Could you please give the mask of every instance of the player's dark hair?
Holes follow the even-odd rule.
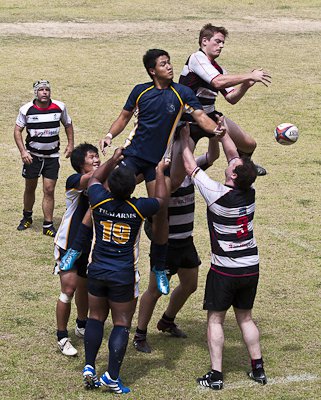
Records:
[[[246,157],[242,158],[243,164],[235,167],[234,171],[237,175],[237,176],[234,180],[235,187],[240,190],[245,191],[249,190],[251,186],[255,181],[257,177],[257,169],[254,163],[250,159]]]
[[[169,53],[164,50],[158,49],[149,49],[145,54],[143,57],[143,62],[146,70],[149,76],[153,79],[153,77],[150,72],[149,69],[151,68],[155,68],[157,60],[160,56],[166,56],[170,59]]]
[[[208,39],[209,40],[213,37],[215,33],[220,33],[226,37],[228,36],[228,31],[227,29],[223,27],[219,27],[215,26],[210,23],[204,25],[201,30],[199,36],[199,44],[201,47],[202,41],[202,40],[204,37]]]
[[[98,154],[98,148],[93,145],[85,142],[75,147],[71,154],[70,159],[72,167],[79,173],[81,172],[81,169],[85,162],[85,158],[87,154],[88,151],[93,152]]]
[[[134,190],[136,186],[136,179],[135,175],[133,171],[127,168],[115,168],[111,173],[108,178],[108,185],[109,189],[113,196],[117,199],[124,200],[129,199]]]

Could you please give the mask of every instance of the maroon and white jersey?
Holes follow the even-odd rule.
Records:
[[[199,50],[191,55],[188,59],[182,71],[178,82],[189,87],[194,91],[194,92],[200,101],[206,114],[214,113],[214,104],[219,91],[215,89],[211,84],[212,80],[220,74],[227,74],[227,72],[214,61],[212,63],[203,51]],[[235,89],[234,87],[230,87],[220,90],[220,92],[225,96]]]
[[[71,119],[63,102],[55,100],[50,100],[50,105],[46,108],[42,108],[37,106],[34,101],[29,102],[21,107],[15,124],[22,128],[26,127],[27,134],[26,141],[26,149],[33,155],[45,158],[55,157],[59,157],[59,151],[60,143],[59,139],[60,123],[62,123],[65,127],[72,124]]]
[[[259,268],[259,258],[257,246],[253,231],[253,222],[255,207],[255,191],[252,187],[249,191],[243,191],[230,187],[224,185],[209,178],[205,172],[197,169],[192,178],[194,184],[199,190],[207,204],[207,215],[211,244],[211,269],[224,275],[233,276],[248,276],[258,274]]]

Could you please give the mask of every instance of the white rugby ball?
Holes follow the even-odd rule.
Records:
[[[299,134],[298,128],[293,124],[291,123],[282,123],[275,128],[274,132],[275,138],[277,142],[283,145],[289,145],[293,144],[298,140]]]

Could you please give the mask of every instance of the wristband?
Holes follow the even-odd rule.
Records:
[[[108,132],[106,136],[106,138],[111,138],[109,139],[113,140],[113,136],[111,132]]]

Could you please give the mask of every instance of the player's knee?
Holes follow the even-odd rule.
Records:
[[[61,292],[59,296],[59,299],[62,303],[67,304],[71,303],[71,300],[72,302],[74,292],[72,292],[72,293],[67,291],[67,293]]]

